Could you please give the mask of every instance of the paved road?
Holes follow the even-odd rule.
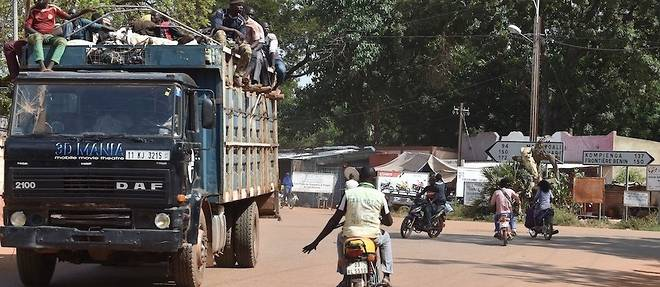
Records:
[[[431,240],[423,234],[413,235],[413,239],[401,239],[397,231],[398,227],[391,230],[395,254],[395,274],[392,281],[396,286],[620,286],[660,286],[660,233],[616,230],[562,227],[559,235],[551,241],[520,236],[508,247],[498,246],[499,242],[492,238],[490,224],[476,222],[448,222],[446,230],[439,238]],[[330,211],[297,208],[283,211],[284,220],[280,222],[266,219],[261,221],[261,252],[258,266],[253,269],[207,269],[205,286],[249,287],[256,286],[334,286],[340,277],[333,272],[335,264],[334,243],[335,234],[329,236],[312,255],[305,255],[300,252],[301,248],[314,238],[331,213]],[[164,266],[132,267],[123,268],[61,263],[57,267],[52,286],[123,286],[170,286]],[[0,249],[0,286],[19,286],[12,249]],[[401,220],[395,220],[396,227]]]

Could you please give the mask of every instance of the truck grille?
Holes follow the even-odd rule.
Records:
[[[7,183],[13,191],[14,196],[23,198],[30,197],[48,198],[87,199],[91,198],[111,199],[143,199],[148,200],[161,199],[166,200],[168,194],[170,181],[169,170],[161,169],[140,169],[88,168],[83,169],[79,168],[64,169],[58,168],[10,168],[11,182]],[[35,184],[16,184],[26,182]]]
[[[100,210],[94,211],[51,211],[48,224],[51,226],[70,227],[86,230],[97,228],[131,228],[132,224],[131,211]]]

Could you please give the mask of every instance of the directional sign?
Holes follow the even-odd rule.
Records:
[[[489,148],[486,153],[497,162],[501,162],[508,161],[512,160],[514,156],[520,156],[521,148],[526,147],[532,147],[537,143],[531,142],[501,141],[498,141]],[[563,162],[563,153],[564,147],[562,142],[548,142],[543,144],[544,150],[550,154],[554,155],[555,157]]]
[[[655,160],[647,151],[583,151],[583,164],[588,165],[617,166],[646,166]]]

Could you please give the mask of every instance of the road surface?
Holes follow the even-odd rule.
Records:
[[[506,247],[501,246],[492,236],[490,223],[449,221],[445,230],[438,239],[430,239],[424,234],[414,234],[412,239],[401,239],[397,230],[401,220],[397,218],[391,231],[395,255],[395,273],[392,278],[394,286],[623,286],[660,286],[660,232],[650,232],[564,227],[559,227],[561,232],[550,241],[530,238],[524,233]],[[253,269],[226,269],[220,268],[206,269],[205,286],[247,287],[260,286],[278,287],[291,286],[335,286],[340,279],[334,272],[336,259],[334,249],[336,233],[329,236],[320,244],[318,250],[310,255],[301,254],[301,248],[314,238],[331,215],[331,211],[297,208],[293,210],[283,210],[283,220],[279,222],[269,219],[261,219],[261,250],[258,266]],[[51,286],[92,286],[96,287],[113,286],[173,286],[167,277],[165,265],[141,267],[105,267],[97,265],[75,265],[67,263],[59,263]],[[21,286],[19,282],[12,249],[0,249],[0,286]]]

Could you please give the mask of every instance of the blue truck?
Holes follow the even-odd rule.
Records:
[[[278,187],[278,165],[277,100],[233,86],[236,55],[221,45],[171,46],[68,46],[57,72],[32,72],[36,67],[28,56],[15,86],[9,132],[5,145],[4,227],[0,228],[1,246],[15,247],[20,278],[26,286],[48,285],[57,262],[120,264],[139,262],[169,262],[170,273],[178,286],[200,286],[205,268],[213,265],[255,267],[259,246],[259,215],[278,215],[274,193]]]

